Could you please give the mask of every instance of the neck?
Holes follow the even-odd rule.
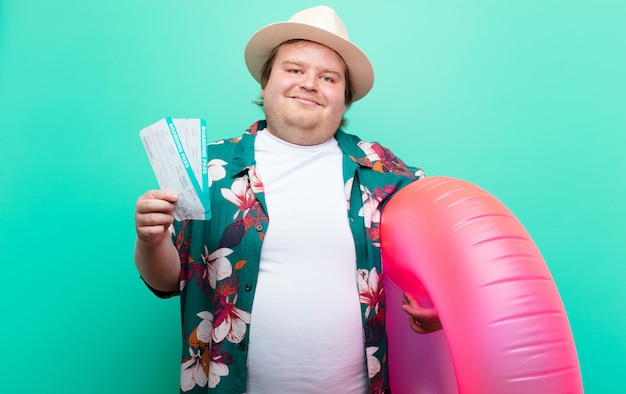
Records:
[[[297,145],[306,146],[319,145],[333,138],[338,127],[330,129],[321,127],[309,128],[298,127],[293,125],[288,125],[267,121],[267,131],[274,136],[287,142]]]

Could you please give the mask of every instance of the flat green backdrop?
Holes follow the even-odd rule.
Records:
[[[0,261],[2,265],[0,344],[0,393],[171,393],[177,391],[179,368],[178,300],[158,300],[141,284],[133,264],[134,229],[133,214],[136,197],[157,185],[137,134],[140,129],[165,116],[207,118],[213,138],[235,136],[263,114],[253,103],[260,91],[243,64],[243,49],[249,37],[264,24],[285,19],[301,8],[316,5],[310,1],[252,1],[0,0]],[[388,146],[403,160],[423,167],[429,175],[453,176],[476,183],[503,201],[529,230],[542,252],[558,286],[572,325],[587,393],[623,393],[626,359],[625,270],[626,256],[626,27],[626,3],[621,0],[536,0],[512,2],[497,0],[330,1],[349,28],[351,37],[369,54],[377,73],[373,92],[348,111],[349,131]]]

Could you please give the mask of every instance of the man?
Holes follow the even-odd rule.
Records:
[[[183,351],[181,367],[181,391],[233,393],[382,393],[387,385],[386,345],[378,226],[383,205],[395,192],[421,176],[421,170],[410,168],[382,146],[365,142],[338,129],[350,104],[366,95],[373,85],[373,71],[367,56],[349,40],[344,25],[330,7],[316,7],[296,13],[288,22],[272,24],[256,32],[245,49],[246,66],[260,84],[266,120],[255,123],[241,137],[209,145],[212,220],[174,222],[172,211],[178,197],[169,191],[149,191],[138,199],[135,212],[137,236],[135,261],[142,278],[159,297],[181,294]],[[430,309],[423,309],[406,296],[404,309],[414,330],[423,334],[441,328],[436,313]],[[173,223],[173,241],[169,229]]]

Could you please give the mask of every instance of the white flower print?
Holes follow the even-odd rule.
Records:
[[[189,351],[191,358],[181,364],[180,385],[182,391],[188,391],[192,389],[197,385],[201,387],[207,386],[208,378],[203,366],[203,362],[200,349],[196,354],[190,346]]]
[[[366,186],[362,185],[361,184],[360,189],[362,191],[362,195],[363,205],[359,212],[359,216],[364,217],[365,228],[371,228],[373,223],[380,223],[380,212],[378,208],[380,204],[381,200],[376,197]]]
[[[378,274],[376,268],[373,268],[370,273],[366,270],[362,269],[357,270],[357,280],[360,300],[361,304],[367,305],[365,313],[365,317],[368,318],[372,310],[377,314],[379,310],[379,298],[383,290],[380,284],[381,278]]]
[[[344,192],[347,204],[348,209],[350,208],[351,194],[354,181],[354,177],[352,177],[346,181],[344,185]]]
[[[238,209],[233,216],[234,221],[241,212],[245,217],[256,201],[256,199],[251,189],[248,176],[244,176],[235,180],[231,186],[231,189],[223,188],[221,191],[224,198],[238,207]]]
[[[226,257],[232,253],[232,249],[226,248],[220,248],[208,255],[208,250],[206,246],[204,246],[205,255],[202,255],[202,259],[207,268],[208,279],[209,283],[214,290],[216,287],[216,283],[218,280],[222,280],[232,275],[232,265]]]
[[[226,173],[224,166],[229,164],[223,160],[219,159],[213,159],[208,162],[208,173],[209,187],[212,185],[213,181],[217,181],[222,179],[225,177]]]
[[[219,383],[222,376],[226,376],[230,373],[227,365],[223,363],[219,362],[219,359],[215,359],[214,360],[212,356],[210,364],[208,382],[208,388],[215,388]]]
[[[366,348],[367,361],[368,371],[368,375],[371,380],[376,374],[380,372],[381,368],[381,364],[377,357],[374,355],[379,348],[372,346]]]
[[[205,353],[201,355],[200,349],[197,353],[194,353],[192,348],[189,348],[191,358],[181,365],[180,386],[182,391],[186,392],[191,390],[196,386],[204,387],[208,384],[208,388],[215,388],[219,383],[222,376],[227,376],[229,372],[228,366],[220,361],[221,357],[213,358],[208,350],[205,350]],[[210,356],[210,361],[208,361],[208,371],[207,371],[205,358]]]
[[[213,321],[213,314],[207,311],[203,311],[197,314],[202,320],[197,328],[196,335],[199,340],[205,343],[210,345],[211,341]]]

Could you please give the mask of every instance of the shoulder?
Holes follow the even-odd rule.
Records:
[[[254,144],[254,140],[258,131],[265,128],[265,121],[257,121],[248,128],[241,134],[237,136],[225,139],[216,140],[208,143],[208,149],[210,153],[214,155],[227,154],[229,152],[240,151],[247,148],[253,148]]]
[[[351,159],[362,167],[368,168],[376,172],[393,174],[408,177],[406,178],[417,179],[423,176],[423,171],[417,167],[407,165],[403,160],[398,157],[387,147],[377,142],[372,142],[364,140],[353,134],[349,134],[340,130],[335,134],[341,148]]]

